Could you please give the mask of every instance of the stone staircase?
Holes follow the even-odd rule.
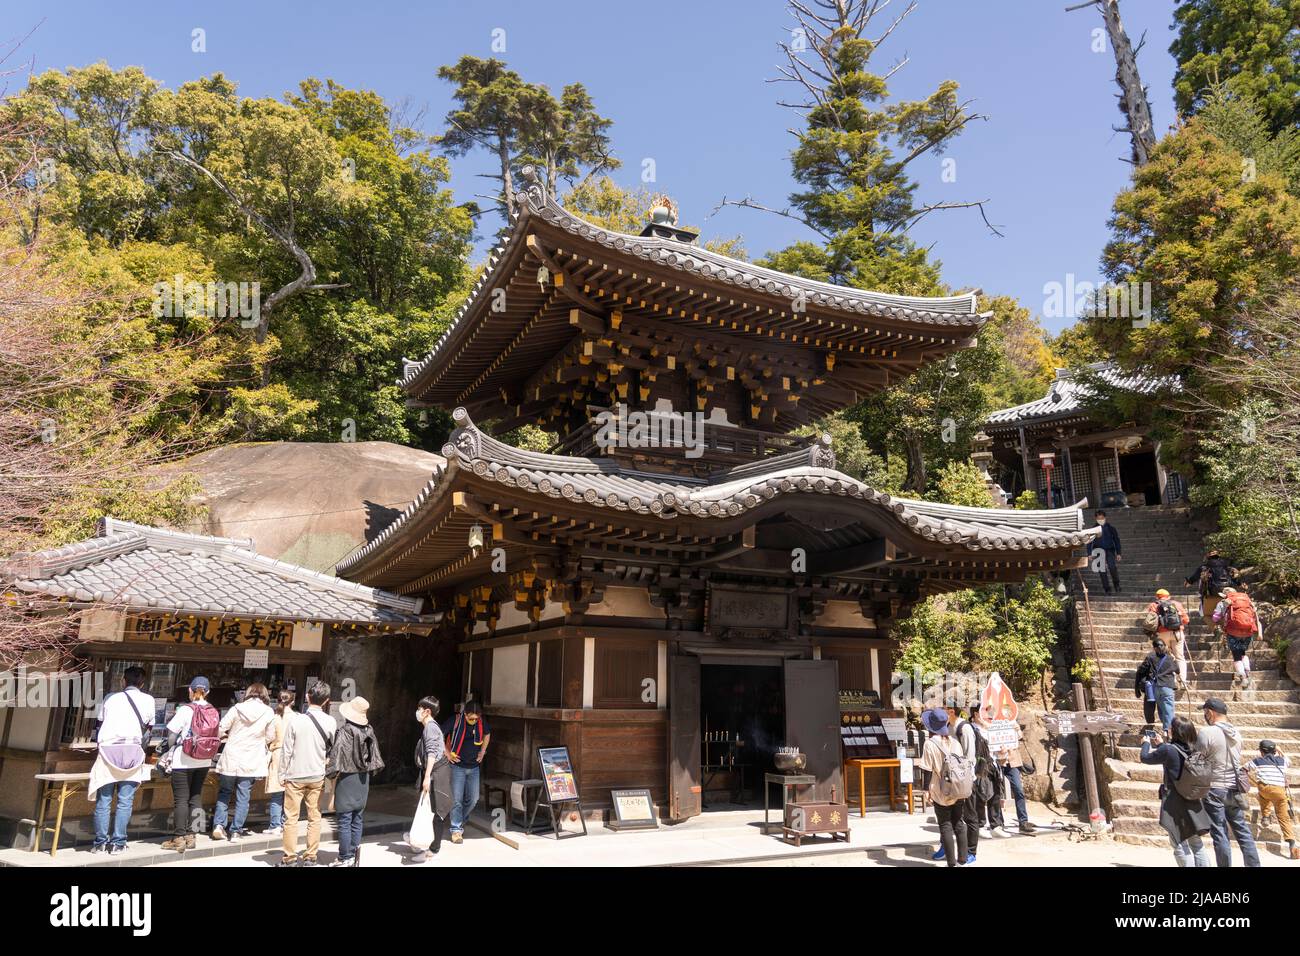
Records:
[[[1131,726],[1141,729],[1144,710],[1133,689],[1137,666],[1150,650],[1150,638],[1141,627],[1146,607],[1161,586],[1187,608],[1191,620],[1187,630],[1188,688],[1178,688],[1176,713],[1204,726],[1200,704],[1211,695],[1227,702],[1230,721],[1243,733],[1243,755],[1256,756],[1261,738],[1273,739],[1296,766],[1290,772],[1291,783],[1300,782],[1300,689],[1282,673],[1276,653],[1256,640],[1251,649],[1253,688],[1244,692],[1234,687],[1231,656],[1209,621],[1202,621],[1196,588],[1183,582],[1203,556],[1202,536],[1192,523],[1189,508],[1164,507],[1114,510],[1108,516],[1121,535],[1124,558],[1118,566],[1123,594],[1104,596],[1096,572],[1085,570],[1096,640],[1096,656],[1107,681],[1112,708],[1127,715]],[[1168,847],[1168,839],[1158,821],[1158,788],[1162,778],[1161,768],[1140,763],[1140,735],[1120,735],[1116,752],[1106,757],[1102,791],[1107,791],[1115,838],[1124,842]],[[1256,832],[1262,848],[1280,852],[1284,847],[1275,825]],[[1093,654],[1076,575],[1082,645],[1090,658]],[[1105,707],[1100,681],[1094,678],[1092,694],[1095,707]]]

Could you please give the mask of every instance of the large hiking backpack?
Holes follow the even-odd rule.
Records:
[[[1160,627],[1172,631],[1178,631],[1182,626],[1180,614],[1174,602],[1169,599],[1164,599],[1157,602],[1157,614]]]
[[[1255,608],[1248,595],[1238,592],[1228,595],[1224,599],[1228,605],[1223,625],[1225,633],[1233,637],[1253,637],[1258,631],[1258,620]]]
[[[217,708],[205,702],[195,702],[190,704],[191,710],[191,722],[189,731],[182,743],[182,750],[186,755],[198,760],[207,760],[213,758],[220,748],[219,730],[220,714]]]
[[[969,726],[975,737],[975,781],[972,793],[982,802],[988,801],[994,794],[996,776],[1000,771],[988,745],[987,740],[976,725],[970,721],[964,721],[956,727],[956,739],[960,742],[965,728]]]
[[[1189,801],[1201,800],[1210,793],[1214,776],[1209,751],[1194,745],[1190,751],[1184,751],[1184,761],[1181,773],[1174,781],[1174,787],[1180,796]]]
[[[970,797],[974,789],[975,781],[975,763],[965,757],[964,751],[959,746],[956,750],[945,752],[944,766],[935,776],[933,787],[934,794],[943,805],[950,805]]]

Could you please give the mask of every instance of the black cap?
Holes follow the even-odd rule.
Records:
[[[1206,700],[1201,709],[1208,709],[1227,716],[1228,710],[1226,705],[1220,698],[1211,697]]]
[[[1276,752],[1277,748],[1277,743],[1269,739],[1265,739],[1260,742],[1259,748],[1262,753],[1270,754]]]

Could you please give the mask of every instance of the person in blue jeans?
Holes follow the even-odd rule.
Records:
[[[98,748],[87,789],[88,797],[94,801],[94,837],[91,852],[115,854],[126,849],[128,825],[132,814],[134,797],[140,783],[151,778],[152,767],[146,762],[144,747],[150,735],[155,701],[143,690],[145,671],[136,665],[126,669],[123,675],[124,691],[108,696],[101,706],[96,740]],[[116,813],[112,812],[116,796]]]
[[[1243,764],[1241,752],[1242,735],[1227,719],[1228,708],[1220,698],[1208,698],[1202,706],[1206,724],[1198,733],[1197,748],[1208,752],[1214,777],[1210,793],[1204,799],[1204,806],[1210,817],[1211,835],[1218,867],[1229,867],[1233,864],[1230,835],[1238,841],[1246,867],[1261,867],[1257,848],[1246,816],[1247,802],[1245,792],[1240,788],[1237,771]]]
[[[478,802],[480,790],[480,771],[490,740],[490,733],[478,702],[471,700],[464,705],[461,712],[456,715],[447,738],[447,757],[452,765],[453,804],[451,815],[451,843],[462,844],[464,824]]]
[[[1177,660],[1169,652],[1164,640],[1158,636],[1152,639],[1153,650],[1138,667],[1135,682],[1135,691],[1140,698],[1154,690],[1155,709],[1158,715],[1164,734],[1168,735],[1175,712],[1175,692],[1179,671]]]

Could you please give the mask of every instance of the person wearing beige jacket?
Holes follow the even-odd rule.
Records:
[[[218,798],[214,809],[212,839],[237,841],[243,832],[255,780],[267,777],[268,746],[275,736],[275,715],[267,702],[269,694],[264,684],[255,682],[248,687],[242,700],[227,711],[220,721],[219,730],[225,745],[215,766],[219,779]],[[232,793],[235,799],[233,817],[228,833],[226,829],[227,811]]]
[[[269,764],[265,787],[265,791],[269,798],[268,809],[270,820],[268,829],[262,832],[266,835],[283,835],[284,788],[279,773],[279,762],[287,723],[297,697],[294,691],[282,690],[279,694],[274,723],[275,727],[275,737],[269,745]]]

